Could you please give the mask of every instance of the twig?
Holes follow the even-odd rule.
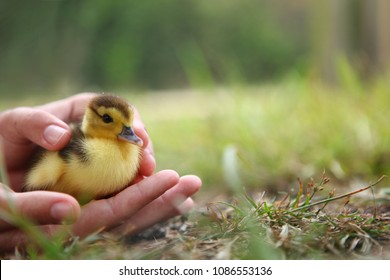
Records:
[[[386,175],[382,175],[377,181],[365,187],[348,193],[333,197],[325,199],[306,205],[301,206],[291,210],[291,212],[294,212],[315,206],[320,204],[327,203],[331,201],[339,199],[353,195],[364,191],[371,188],[379,183],[386,177],[388,177]]]

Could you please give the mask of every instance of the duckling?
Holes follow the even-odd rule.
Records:
[[[41,190],[47,190],[68,193],[83,202],[108,196],[125,188],[134,178],[137,174],[140,162],[141,148],[143,144],[142,139],[137,136],[132,128],[134,115],[133,107],[120,97],[104,94],[93,98],[87,106],[81,125],[73,125],[72,130],[72,139],[66,147],[59,151],[50,151],[44,150],[32,166],[26,177],[24,191]]]

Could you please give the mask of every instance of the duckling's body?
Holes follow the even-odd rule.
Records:
[[[139,165],[142,140],[135,135],[132,129],[133,115],[133,109],[123,100],[118,97],[102,95],[93,99],[87,109],[81,127],[77,126],[73,128],[72,140],[63,150],[55,152],[44,151],[28,174],[24,190],[33,190],[42,189],[67,193],[83,200],[103,197],[121,190],[132,181],[137,173]]]

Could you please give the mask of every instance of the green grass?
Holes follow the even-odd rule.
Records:
[[[185,219],[178,218],[159,225],[153,230],[136,238],[115,236],[108,233],[96,233],[81,241],[77,239],[70,240],[62,234],[44,242],[37,232],[29,231],[44,253],[38,253],[32,246],[23,254],[14,255],[18,258],[77,259],[388,259],[390,255],[388,244],[390,239],[389,200],[385,199],[387,210],[383,211],[381,202],[372,200],[374,192],[369,193],[363,200],[356,200],[354,196],[360,193],[368,192],[381,182],[382,178],[367,186],[348,193],[338,194],[333,190],[328,192],[329,179],[324,173],[317,184],[312,178],[305,184],[298,180],[299,191],[296,195],[289,194],[269,197],[266,192],[251,195],[243,191],[239,194],[221,201],[208,202],[204,208],[198,208]],[[166,232],[163,238],[154,238],[162,229]]]
[[[244,199],[237,199],[234,204],[218,203],[228,207],[211,208],[212,215],[216,217],[222,233],[229,233],[236,236],[244,235],[241,244],[237,242],[237,255],[232,254],[228,258],[279,258],[296,259],[331,258],[382,257],[376,250],[383,250],[382,246],[377,240],[390,239],[389,231],[390,225],[385,215],[378,213],[367,215],[349,206],[349,201],[344,201],[335,205],[327,205],[345,197],[350,197],[354,193],[349,193],[335,197],[333,192],[329,193],[327,198],[317,201],[317,195],[330,180],[324,176],[319,184],[310,179],[305,188],[299,181],[299,191],[295,197],[288,195],[284,196],[281,200],[267,201],[263,194],[256,200],[245,194]],[[263,254],[257,246],[253,247],[245,242],[248,237],[251,242],[260,243],[259,239],[266,243],[271,251],[271,255]],[[373,187],[375,183],[363,189],[357,190],[360,192]]]
[[[153,141],[159,170],[169,168],[178,170],[180,174],[196,174],[202,178],[204,185],[197,197],[198,207],[185,221],[175,220],[161,226],[166,232],[166,238],[137,241],[104,233],[97,234],[84,241],[75,240],[71,242],[62,236],[48,241],[49,247],[40,254],[33,250],[19,256],[23,258],[71,258],[78,259],[157,258],[202,259],[217,258],[326,259],[333,258],[342,259],[390,258],[389,239],[389,214],[388,178],[369,190],[355,194],[349,193],[370,184],[385,174],[390,174],[390,132],[388,128],[390,96],[390,87],[384,79],[361,86],[346,72],[343,87],[329,88],[313,81],[294,78],[281,83],[252,87],[209,88],[204,91],[196,90],[134,94],[123,93],[138,108]],[[313,179],[325,171],[330,180],[320,177],[318,184]],[[330,201],[317,205],[312,204],[325,199]],[[297,182],[298,177],[308,184]],[[19,103],[29,105],[32,100]],[[334,199],[346,193],[346,197]]]
[[[318,84],[300,80],[279,85],[272,85],[255,88],[244,88],[220,89],[206,93],[196,92],[158,93],[157,97],[150,95],[132,98],[142,114],[151,136],[154,141],[159,168],[175,168],[184,173],[198,173],[205,181],[205,187],[226,189],[227,184],[231,185],[233,181],[246,188],[285,187],[287,183],[294,182],[296,177],[308,178],[325,169],[331,177],[344,182],[356,178],[368,181],[385,174],[389,174],[390,131],[387,126],[390,113],[386,106],[390,101],[390,88],[379,82],[370,86],[362,92],[353,92],[347,89],[338,89],[326,88]],[[229,164],[223,161],[230,152],[229,160],[236,160],[237,178],[232,180],[226,173]]]

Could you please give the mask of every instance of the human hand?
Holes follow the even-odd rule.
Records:
[[[86,106],[89,101],[95,94],[87,93],[76,95],[66,99],[61,100],[34,108],[23,107],[9,110],[0,114],[0,146],[2,143],[3,148],[5,163],[9,177],[9,184],[12,189],[16,191],[20,190],[23,184],[25,175],[31,158],[38,146],[42,147],[49,150],[59,150],[65,146],[70,140],[71,136],[71,131],[67,123],[81,121]],[[155,161],[153,153],[153,146],[141,120],[139,113],[135,110],[134,131],[143,141],[143,154],[138,176],[137,181],[152,174],[155,168]]]
[[[192,208],[194,203],[191,196],[197,192],[201,186],[201,180],[195,176],[185,176],[181,177],[173,170],[164,170],[142,180],[110,198],[92,201],[80,208],[76,200],[68,195],[54,192],[38,191],[23,193],[16,193],[11,190],[7,191],[4,187],[0,188],[0,211],[7,211],[10,199],[12,200],[19,215],[35,222],[40,231],[50,236],[61,230],[67,230],[69,225],[65,226],[61,224],[64,220],[70,223],[71,234],[78,236],[82,238],[101,229],[112,230],[118,234],[134,234],[160,221],[168,219],[174,216],[184,214]],[[0,218],[0,250],[8,251],[17,246],[23,246],[30,242],[30,236],[16,227],[12,222]],[[39,199],[40,203],[36,203]]]
[[[23,216],[33,220],[45,232],[49,234],[63,227],[54,224],[60,223],[65,219],[72,224],[73,233],[83,237],[103,227],[107,229],[122,224],[116,231],[136,232],[148,227],[159,221],[182,213],[192,207],[193,203],[191,196],[198,191],[202,183],[196,176],[185,176],[181,178],[173,171],[163,171],[143,180],[144,176],[149,176],[153,173],[155,166],[152,144],[136,111],[134,126],[135,131],[142,139],[144,143],[144,150],[137,183],[109,199],[92,201],[81,208],[74,198],[66,194],[41,191],[26,193],[16,193],[11,190],[5,191],[3,186],[0,191],[0,209],[7,212],[10,196],[15,202],[16,210]],[[94,94],[82,94],[35,108],[17,108],[0,114],[0,123],[3,148],[6,166],[9,176],[10,185],[14,191],[19,191],[22,185],[29,160],[38,145],[50,150],[59,150],[67,144],[71,136],[67,122],[80,121],[87,103]],[[24,244],[27,240],[27,236],[10,221],[5,220],[0,218],[0,248],[9,248],[17,244]],[[99,220],[94,219],[99,216]]]

